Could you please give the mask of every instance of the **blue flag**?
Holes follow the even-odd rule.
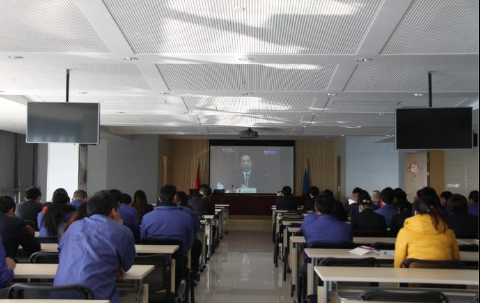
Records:
[[[302,195],[305,196],[307,196],[309,193],[309,178],[308,169],[308,165],[309,164],[305,163],[305,169],[303,179]]]

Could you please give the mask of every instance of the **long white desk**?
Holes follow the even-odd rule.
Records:
[[[329,293],[332,289],[332,282],[366,282],[389,283],[407,283],[430,284],[457,285],[479,286],[479,280],[478,271],[470,270],[448,270],[428,269],[406,268],[384,268],[380,267],[374,268],[348,267],[317,267],[314,268],[316,274],[324,281],[323,294],[318,296],[319,302],[328,302]]]
[[[36,264],[17,264],[17,265],[14,271],[14,279],[54,279],[59,264]],[[137,293],[137,302],[143,302],[143,280],[148,274],[154,270],[154,265],[133,265],[126,273],[124,280],[130,280],[134,281],[136,293]]]
[[[222,221],[223,226],[224,234],[228,234],[228,227],[229,213],[229,209],[230,205],[228,204],[215,204],[215,207],[218,208],[222,209],[222,213],[223,223]]]
[[[175,253],[179,248],[179,246],[177,245],[143,245],[137,244],[135,245],[136,253],[139,254],[166,254],[171,255]],[[54,243],[41,243],[41,252],[58,252],[58,244]]]

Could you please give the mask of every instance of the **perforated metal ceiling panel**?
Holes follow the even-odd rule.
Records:
[[[294,127],[278,128],[269,127],[267,128],[254,128],[252,129],[256,131],[261,135],[293,135],[295,129]],[[237,127],[207,127],[207,130],[209,134],[214,135],[237,135],[240,131],[245,130],[245,128]]]
[[[254,97],[217,97],[204,96],[200,97],[183,97],[188,110],[205,109],[221,111],[245,113],[254,112],[282,111],[303,112],[308,112],[315,101],[315,97],[298,97],[296,98],[280,97],[258,98]]]
[[[251,126],[268,125],[291,126],[295,126],[299,125],[301,120],[302,120],[303,114],[295,113],[281,113],[273,115],[201,115],[198,117],[201,124],[204,125],[220,125],[229,126],[233,125],[238,126]]]
[[[198,0],[155,1],[103,0],[107,7],[136,53],[230,54],[235,53],[266,54],[355,54],[382,1],[378,0],[361,1],[355,0],[284,0],[280,1],[260,0],[229,1],[217,0],[206,1]]]
[[[365,127],[358,129],[348,129],[339,127],[327,126],[322,127],[317,126],[313,127],[309,127],[304,129],[302,135],[307,136],[339,136],[343,135],[348,136],[385,136],[393,132],[393,128],[387,127]]]
[[[317,113],[314,118],[312,122],[322,125],[322,124],[327,125],[350,126],[394,126],[394,114],[382,114],[382,115],[370,113],[334,113],[324,112],[322,113]]]
[[[204,127],[177,127],[159,126],[155,126],[147,125],[145,126],[122,126],[108,127],[113,132],[119,134],[204,134],[206,131]]]
[[[478,92],[479,87],[478,82],[478,76],[479,68],[477,64],[465,65],[433,65],[419,64],[415,65],[411,64],[398,65],[386,64],[367,64],[363,65],[358,65],[354,73],[346,86],[345,91],[356,91],[375,92],[379,91],[388,92],[424,92],[428,90],[428,72],[433,70],[433,88],[434,92]]]
[[[70,67],[70,86],[71,90],[93,91],[98,90],[123,91],[135,91],[150,90],[150,87],[143,75],[135,64],[54,64],[22,62],[0,62],[0,84],[3,89],[7,89],[20,90],[25,89],[52,90],[65,88],[65,70]]]
[[[454,54],[479,53],[479,1],[475,0],[415,0],[382,52],[384,54]]]
[[[35,52],[80,53],[109,53],[108,49],[74,3],[72,0],[2,0],[0,6],[0,51]]]
[[[176,126],[180,124],[189,125],[191,121],[190,117],[185,115],[164,115],[142,114],[101,114],[101,125],[115,125],[138,124],[160,124],[170,126]]]
[[[241,91],[245,92],[256,91],[325,91],[332,76],[335,70],[336,65],[310,65],[276,64],[261,65],[255,64],[197,64],[193,65],[185,64],[163,64],[157,66],[169,88],[175,91]]]

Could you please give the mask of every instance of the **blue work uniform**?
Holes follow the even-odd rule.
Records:
[[[53,236],[48,233],[48,232],[47,228],[42,223],[43,218],[45,214],[43,211],[38,214],[37,219],[39,227],[39,236],[42,237],[48,237]],[[60,217],[59,230],[58,234],[60,234],[60,230],[64,228],[62,227],[65,226],[74,214],[76,212],[72,211],[66,213]]]
[[[375,213],[382,215],[385,217],[388,228],[389,227],[391,226],[392,217],[398,214],[398,209],[392,205],[386,204],[385,203],[382,207],[376,210],[375,209]]]
[[[0,288],[2,288],[9,285],[11,281],[12,281],[14,276],[14,272],[13,269],[9,269],[7,266],[5,258],[6,258],[6,253],[3,245],[3,241],[1,235],[0,238]]]
[[[309,215],[305,217],[304,218],[302,222],[301,229],[302,232],[305,233],[305,230],[309,224],[315,221],[319,216],[315,211],[314,213]]]
[[[326,242],[335,243],[352,242],[352,235],[350,225],[346,223],[339,221],[334,217],[329,215],[320,215],[314,220],[313,220],[304,226],[302,223],[302,230],[308,246],[309,247],[316,242]]]
[[[140,238],[140,227],[138,223],[138,214],[137,210],[124,203],[121,203],[118,209],[119,214],[119,218],[123,221],[123,225],[124,225],[130,229],[134,236],[135,241],[138,241]]]
[[[178,205],[180,206],[176,206],[190,215],[192,219],[193,228],[195,233],[200,229],[201,225],[199,217],[194,213],[193,212],[190,208]]]
[[[54,283],[55,286],[76,284],[81,284],[86,286],[92,290],[95,299],[107,299],[114,303],[119,303],[119,295],[115,286],[117,269],[120,267],[127,271],[131,268],[134,260],[135,252],[134,239],[132,234],[128,228],[103,215],[96,214],[75,222],[71,225],[63,236],[58,247],[59,253],[59,264]]]
[[[82,203],[83,205],[83,200],[79,199],[76,199],[72,201],[71,200],[70,205],[71,205],[75,207],[76,208],[78,208]]]
[[[473,215],[477,217],[479,217],[479,214],[478,203],[473,203],[468,206],[468,214]]]
[[[141,238],[152,238],[170,240],[177,240],[182,242],[184,256],[186,256],[193,243],[194,237],[194,232],[192,218],[187,212],[176,206],[157,206],[154,210],[144,215],[141,228]]]

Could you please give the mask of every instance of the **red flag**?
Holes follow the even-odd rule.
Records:
[[[197,170],[195,180],[195,184],[194,188],[198,190],[200,186],[200,165],[198,162],[197,166]]]

